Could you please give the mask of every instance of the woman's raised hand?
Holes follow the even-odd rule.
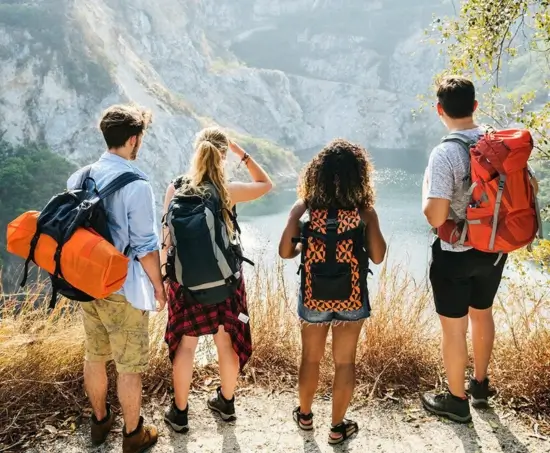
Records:
[[[245,151],[237,144],[234,142],[230,140],[229,143],[229,149],[240,158],[241,158],[245,155]]]

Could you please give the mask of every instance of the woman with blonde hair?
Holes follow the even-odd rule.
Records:
[[[220,249],[215,241],[205,252],[204,258],[199,249],[193,263],[183,263],[183,274],[192,274],[210,259],[215,263],[225,258],[218,255],[225,244],[230,250],[233,244],[238,242],[238,227],[234,216],[236,204],[258,199],[272,189],[271,179],[256,161],[238,145],[230,140],[222,130],[216,127],[202,129],[197,136],[190,170],[187,175],[178,177],[170,183],[166,191],[164,212],[169,221],[163,222],[163,243],[161,258],[163,269],[167,269],[168,321],[165,337],[173,367],[174,399],[165,414],[165,421],[177,432],[188,432],[188,399],[193,370],[194,358],[199,336],[213,335],[217,351],[221,383],[216,392],[207,402],[209,408],[219,413],[224,422],[235,420],[234,393],[238,376],[250,357],[252,349],[244,280],[240,266],[241,261],[237,261],[238,270],[222,282],[232,280],[233,286],[200,285],[210,291],[198,291],[193,295],[180,280],[185,280],[185,275],[174,277],[175,273],[168,270],[174,254],[182,256],[177,250],[181,240],[185,242],[185,247],[193,248],[199,240],[175,233],[174,224],[181,221],[170,217],[175,201],[184,197],[214,197],[215,205],[219,207],[219,213],[210,211],[191,222],[195,228],[198,221],[205,222],[207,237],[216,234],[223,239]],[[246,167],[253,182],[227,182],[224,167],[228,150],[234,153]],[[173,267],[181,272],[182,266],[179,262]],[[209,294],[209,300],[201,299],[205,292]],[[218,254],[214,258],[208,258],[207,253]],[[217,225],[212,219],[219,214]],[[218,226],[224,224],[223,231]]]

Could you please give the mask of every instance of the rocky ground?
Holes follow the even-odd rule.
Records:
[[[288,452],[323,453],[331,451],[357,453],[362,452],[491,453],[495,452],[550,453],[550,440],[512,415],[496,410],[473,412],[473,423],[469,425],[460,425],[444,421],[426,414],[416,402],[403,407],[396,403],[374,403],[364,406],[354,406],[347,415],[359,423],[360,432],[344,444],[332,448],[327,442],[331,402],[320,399],[314,404],[315,430],[311,433],[306,433],[298,429],[290,416],[295,403],[295,395],[291,393],[271,393],[262,390],[236,397],[238,421],[226,424],[207,409],[204,395],[193,396],[190,402],[190,432],[183,436],[170,431],[162,420],[163,407],[150,407],[145,410],[146,421],[154,420],[160,431],[159,441],[150,453],[209,453]],[[75,453],[93,451],[100,453],[121,452],[121,427],[119,423],[104,446],[93,450],[88,439],[87,423],[77,430],[74,434],[25,449],[26,453]]]

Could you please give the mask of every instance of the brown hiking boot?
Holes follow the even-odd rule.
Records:
[[[158,439],[158,434],[157,429],[153,426],[143,426],[143,417],[141,417],[138,426],[134,432],[130,434],[126,434],[126,430],[124,426],[123,431],[123,453],[145,453],[150,448],[155,445]]]
[[[107,415],[103,420],[99,421],[96,419],[95,414],[92,414],[91,421],[91,441],[94,446],[98,446],[104,443],[108,435],[112,428],[116,416],[112,413],[111,408],[109,404],[107,404]]]

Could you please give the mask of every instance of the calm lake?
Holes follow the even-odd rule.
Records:
[[[401,271],[405,271],[419,283],[428,278],[428,268],[431,252],[430,245],[433,238],[428,225],[421,211],[421,195],[422,173],[413,173],[397,169],[381,168],[375,173],[376,202],[375,206],[381,223],[382,231],[388,244],[387,262],[390,267],[399,266]],[[282,211],[269,215],[253,217],[239,217],[243,232],[242,239],[246,254],[254,260],[266,264],[273,264],[278,258],[277,252],[278,244],[291,204]],[[504,275],[513,281],[531,281],[546,282],[548,278],[532,265],[528,266],[528,274],[523,276],[516,272],[511,264],[507,264]],[[290,284],[296,284],[298,278],[296,274],[300,257],[284,262],[286,281]],[[376,286],[379,266],[371,265],[374,275],[373,285]],[[245,270],[250,276],[251,268],[246,264]],[[501,287],[503,291],[506,286],[504,281]]]
[[[375,175],[376,202],[375,206],[381,223],[382,231],[389,246],[387,259],[390,265],[400,265],[410,273],[416,280],[422,280],[426,275],[430,251],[430,230],[421,211],[421,192],[422,174],[410,173],[396,169],[379,169]],[[243,232],[242,238],[246,253],[254,260],[271,263],[277,259],[277,248],[281,233],[284,227],[291,204],[282,211],[269,215],[254,217],[240,217],[240,222]],[[299,262],[299,257],[294,260],[285,262],[285,273],[289,282],[295,281]],[[373,266],[374,276],[377,274],[377,266]]]

